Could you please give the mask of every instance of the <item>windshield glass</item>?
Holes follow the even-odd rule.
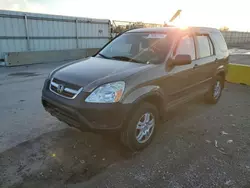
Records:
[[[102,50],[99,52],[99,56],[103,58],[113,59],[141,63],[159,63],[163,62],[167,54],[167,35],[163,33],[125,33],[115,39],[110,43]]]

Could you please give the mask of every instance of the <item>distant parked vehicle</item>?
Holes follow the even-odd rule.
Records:
[[[162,28],[147,28],[131,30],[124,33],[118,36],[101,49],[96,55],[85,59],[78,60],[58,68],[50,73],[45,82],[42,94],[42,103],[45,109],[60,120],[83,131],[94,131],[117,130],[114,134],[120,134],[121,141],[127,146],[133,150],[139,150],[145,148],[151,141],[156,130],[164,118],[165,112],[169,109],[175,106],[188,101],[200,95],[204,95],[206,100],[211,103],[217,103],[223,90],[229,55],[226,43],[221,33],[217,29],[196,27],[181,29],[174,27],[166,27]]]

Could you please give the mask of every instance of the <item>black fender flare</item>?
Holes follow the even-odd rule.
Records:
[[[217,69],[214,76],[221,75],[222,73],[225,77],[227,73],[227,65],[220,65]]]
[[[145,101],[150,98],[155,97],[159,100],[160,100],[160,102],[157,106],[159,111],[159,115],[162,117],[164,117],[165,109],[164,107],[165,103],[165,99],[163,90],[158,86],[152,85],[147,85],[149,86],[145,86],[135,89],[124,96],[123,101],[122,99],[121,103],[126,104],[132,104],[133,107],[137,106],[140,102]]]
[[[163,101],[164,99],[164,93],[160,87],[159,86],[151,85],[147,85],[149,86],[145,86],[138,88],[135,89],[125,95],[122,100],[121,103],[126,104],[137,103],[142,100],[146,98],[151,96],[155,96],[160,97]]]

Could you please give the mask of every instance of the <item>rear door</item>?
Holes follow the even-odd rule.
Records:
[[[202,34],[196,33],[195,35],[195,39],[197,55],[197,59],[194,66],[194,74],[196,78],[196,90],[199,91],[207,90],[211,83],[211,80],[213,76],[217,66],[217,61],[215,53],[214,45],[209,35],[207,34]]]

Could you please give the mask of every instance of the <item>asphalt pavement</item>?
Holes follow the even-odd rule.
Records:
[[[66,63],[64,62],[62,63],[48,64],[44,64],[25,66],[6,68],[8,67],[0,67],[0,97],[1,95],[0,110],[1,128],[0,135],[0,152],[1,152],[23,142],[41,135],[41,134],[55,130],[61,129],[67,127],[59,122],[54,118],[53,118],[44,111],[41,104],[41,90],[43,86],[43,82],[48,75],[51,70],[60,65]]]

